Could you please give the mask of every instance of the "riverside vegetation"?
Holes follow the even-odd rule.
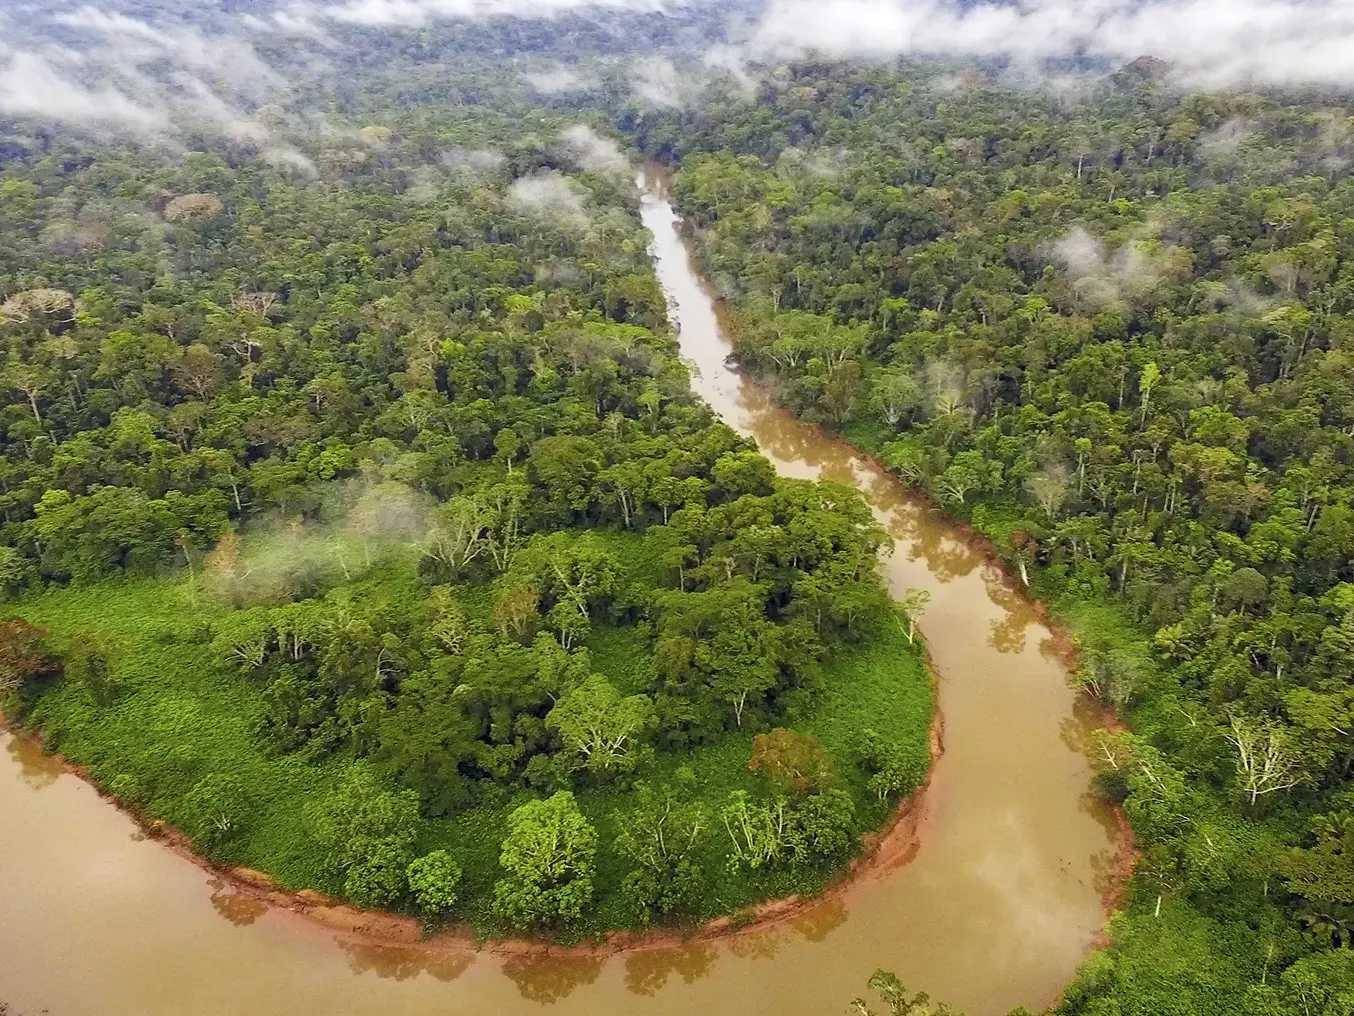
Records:
[[[289,160],[207,130],[188,133],[182,158],[23,124],[0,149],[0,337],[5,343],[0,570],[10,600],[0,638],[0,689],[7,709],[139,814],[180,825],[211,858],[441,921],[567,937],[725,913],[768,896],[817,888],[924,773],[933,697],[916,648],[873,572],[881,534],[850,491],[774,479],[766,462],[690,397],[637,224],[628,169],[607,128],[677,169],[674,194],[729,305],[741,357],[795,412],[840,430],[984,534],[1081,643],[1077,683],[1129,724],[1094,743],[1101,793],[1124,806],[1143,852],[1122,912],[1057,1009],[1068,1016],[1246,1013],[1345,1016],[1354,1009],[1350,666],[1354,663],[1354,267],[1354,134],[1347,95],[1180,92],[1151,58],[1098,77],[1082,95],[1003,87],[987,64],[788,62],[758,69],[752,95],[728,76],[639,102],[612,57],[676,51],[721,40],[703,15],[685,10],[648,35],[638,13],[548,26],[501,18],[476,30],[336,31],[363,56],[341,87],[299,73],[296,101],[333,109],[333,129],[278,128],[311,155]],[[504,51],[578,63],[547,69],[570,87],[525,89],[494,58]],[[881,973],[870,984],[887,1012],[926,1012],[930,1003]]]
[[[0,186],[6,392],[0,569],[11,600],[0,652],[9,711],[135,812],[179,826],[214,861],[262,869],[284,883],[497,932],[523,930],[564,937],[726,914],[764,898],[818,889],[927,772],[933,697],[919,650],[876,573],[884,535],[854,491],[775,478],[767,461],[693,399],[667,325],[625,163],[588,169],[578,147],[612,144],[566,119],[515,139],[506,119],[452,120],[423,109],[359,127],[376,159],[335,153],[336,175],[320,184],[246,158],[199,152],[172,166],[70,141],[6,164]],[[454,167],[415,187],[405,169],[429,150],[462,152]]]
[[[1346,169],[1354,141],[1348,103],[1338,96],[1183,95],[1163,83],[1165,67],[1145,59],[1106,77],[1076,100],[1002,88],[971,67],[871,69],[824,63],[789,68],[748,107],[624,119],[643,146],[681,163],[673,191],[697,234],[703,263],[731,300],[738,356],[800,414],[841,430],[988,537],[1032,591],[1049,601],[1080,642],[1079,685],[1130,723],[1093,744],[1101,792],[1124,805],[1143,851],[1124,911],[1110,923],[1111,947],[1091,959],[1058,1010],[1064,1013],[1349,1013],[1354,991],[1351,775],[1354,684],[1354,182]]]

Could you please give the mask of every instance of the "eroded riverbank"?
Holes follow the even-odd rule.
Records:
[[[741,1013],[750,1007],[793,1014],[839,1013],[876,967],[892,968],[908,983],[979,1016],[1050,1003],[1070,978],[1103,924],[1102,895],[1113,890],[1119,868],[1114,818],[1090,795],[1090,769],[1082,747],[1097,718],[1067,687],[1058,641],[1039,613],[961,529],[943,519],[857,450],[775,407],[764,392],[732,371],[714,307],[690,261],[657,176],[642,205],[658,272],[670,299],[697,390],[735,428],[752,435],[784,475],[833,479],[861,488],[898,546],[884,568],[895,592],[921,586],[933,595],[921,626],[932,648],[947,745],[899,840],[853,880],[767,925],[730,935],[611,954],[532,948],[515,953],[388,944],[356,929],[338,932],[212,876],[141,835],[136,826],[58,764],[6,735],[0,757],[0,836],[6,921],[0,935],[0,996],[22,1011],[80,1014],[444,1012],[461,1006],[515,1013],[549,1002],[559,1012]]]

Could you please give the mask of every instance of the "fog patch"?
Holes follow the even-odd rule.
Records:
[[[583,73],[579,70],[563,64],[558,64],[553,66],[524,72],[522,76],[527,85],[538,94],[550,96],[587,91],[598,86],[601,82],[595,75]]]
[[[1198,142],[1201,156],[1208,161],[1230,158],[1235,155],[1244,144],[1256,136],[1253,126],[1247,118],[1238,116],[1229,119],[1217,128],[1200,136]]]
[[[581,187],[555,170],[544,170],[516,179],[508,189],[508,203],[517,210],[578,228],[587,225],[588,216]]]
[[[291,171],[301,176],[313,179],[319,175],[318,168],[312,159],[294,147],[287,145],[275,145],[263,150],[259,155],[265,162],[277,168]]]
[[[635,97],[651,107],[664,108],[683,108],[689,105],[698,89],[693,86],[689,77],[680,72],[669,58],[656,56],[633,61],[630,67],[630,86]]]
[[[203,585],[211,595],[236,607],[280,603],[316,595],[325,589],[357,579],[386,561],[416,552],[430,531],[437,502],[429,496],[395,481],[374,482],[352,480],[334,487],[318,521],[272,516],[250,522],[240,534],[226,533],[203,561]]]
[[[306,26],[326,19],[341,23],[371,27],[420,27],[436,21],[501,16],[528,18],[547,18],[582,10],[664,11],[675,5],[662,0],[340,0],[336,3],[324,4],[309,2],[293,3],[284,9],[287,16]]]
[[[565,129],[560,136],[571,159],[581,168],[591,172],[610,174],[629,174],[632,168],[630,161],[615,141],[599,134],[587,125],[577,124]]]
[[[808,55],[885,60],[905,55],[1003,59],[1030,66],[1083,58],[1121,65],[1146,54],[1166,61],[1177,84],[1194,88],[1354,84],[1354,62],[1348,58],[1354,43],[1354,5],[1345,0],[1059,0],[1026,0],[1021,4],[966,3],[955,0],[771,0],[747,37],[747,49],[760,59],[789,59]]]
[[[1188,268],[1189,254],[1181,248],[1162,244],[1159,239],[1161,223],[1149,223],[1142,226],[1128,239],[1113,250],[1081,226],[1074,226],[1047,248],[1047,255],[1062,267],[1079,302],[1095,310],[1120,309],[1147,299],[1163,280]]]
[[[454,173],[478,177],[492,174],[501,168],[507,160],[503,153],[487,148],[470,148],[455,147],[442,152],[440,156],[441,163]]]
[[[114,126],[140,133],[150,133],[166,129],[170,123],[162,111],[144,105],[116,86],[107,83],[95,86],[84,85],[65,69],[60,69],[51,59],[32,53],[17,52],[10,55],[6,64],[0,67],[0,112],[15,116],[25,116],[63,121],[79,126]]]

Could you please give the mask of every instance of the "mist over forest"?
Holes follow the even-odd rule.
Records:
[[[946,963],[882,939],[863,955],[860,907],[775,960],[740,997],[807,1012],[792,965],[822,963],[821,989],[853,1012],[948,1013],[918,990],[979,1013],[1046,1011],[1067,1016],[1354,1016],[1354,4],[1339,0],[229,0],[192,6],[142,0],[0,2],[0,710],[157,835],[170,828],[218,875],[244,869],[293,909],[371,918],[443,945],[525,938],[539,947],[714,941],[867,872],[851,892],[893,893],[889,917],[945,946]],[[520,993],[607,1010],[600,959],[580,978]],[[713,945],[681,980],[646,994],[680,1005],[720,970]],[[918,814],[907,862],[875,866]]]

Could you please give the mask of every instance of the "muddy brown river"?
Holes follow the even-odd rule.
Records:
[[[897,543],[884,567],[893,589],[926,588],[933,598],[920,626],[935,658],[946,746],[921,806],[918,850],[891,868],[871,870],[842,893],[782,924],[733,938],[601,958],[505,957],[453,947],[437,952],[353,942],[292,913],[235,894],[188,861],[140,835],[133,822],[27,744],[0,732],[0,1000],[26,1016],[298,1016],[526,1013],[547,1006],[559,1014],[687,1014],[734,1016],[842,1013],[876,967],[892,969],[908,984],[978,1016],[1050,1004],[1068,982],[1103,923],[1101,896],[1113,876],[1115,825],[1089,794],[1090,771],[1083,749],[1091,722],[1069,689],[1046,627],[952,526],[846,444],[772,406],[765,393],[730,368],[714,305],[692,265],[658,174],[647,176],[642,218],[654,234],[653,254],[699,392],[730,425],[753,438],[784,475],[848,482],[861,489]]]

